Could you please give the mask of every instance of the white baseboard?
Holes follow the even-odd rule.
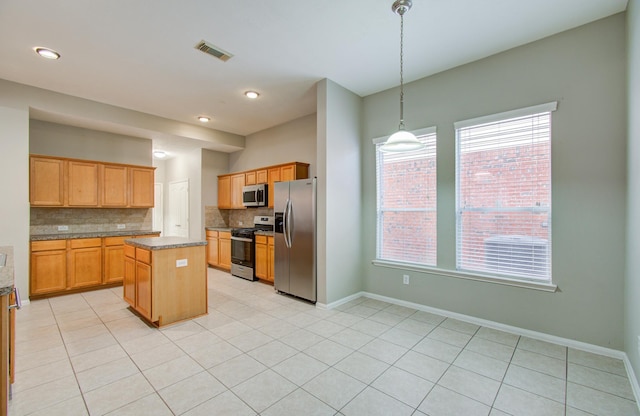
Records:
[[[622,360],[625,366],[627,373],[637,404],[640,410],[640,385],[626,353],[622,351],[595,345],[561,337],[517,327],[458,313],[384,296],[367,292],[359,292],[329,304],[322,304],[321,309],[331,309],[358,298],[362,296],[381,301],[418,310],[432,313],[478,325],[519,335],[564,346],[575,349]]]

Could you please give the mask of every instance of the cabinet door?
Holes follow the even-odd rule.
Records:
[[[228,209],[231,208],[231,177],[229,176],[218,177],[218,208]]]
[[[154,168],[129,167],[130,174],[129,191],[129,206],[133,207],[152,208],[154,205]]]
[[[104,246],[104,274],[103,283],[114,283],[123,281],[125,269],[124,268],[124,245],[118,245],[114,246]]]
[[[68,161],[68,205],[75,207],[98,207],[98,185],[99,167],[97,163],[73,161]]]
[[[243,188],[245,185],[245,177],[244,173],[231,176],[231,202],[232,208],[238,209],[240,208],[244,208],[243,203]]]
[[[128,172],[127,167],[111,165],[102,165],[101,186],[101,206],[106,207],[126,207],[128,202],[127,198],[128,192]]]
[[[266,243],[266,236],[256,236],[255,249],[255,274],[257,278],[263,279],[267,279],[268,275],[268,247]]]
[[[60,250],[40,251],[36,252],[32,251],[31,256],[30,291],[32,295],[49,293],[64,290],[66,287],[67,265],[67,253],[65,248]]]
[[[255,185],[256,183],[256,171],[252,171],[250,172],[246,172],[245,175],[245,185]]]
[[[268,183],[268,174],[266,169],[263,169],[256,171],[256,183],[259,184],[263,184]]]
[[[132,307],[136,307],[135,300],[136,302],[136,262],[134,258],[128,257],[124,257],[124,269],[123,292],[123,296],[124,300],[128,302]]]
[[[30,157],[30,203],[34,206],[62,206],[64,203],[64,161],[56,159]]]
[[[274,205],[274,183],[280,181],[280,167],[268,169],[268,207],[273,209]]]
[[[217,237],[210,237],[206,239],[208,243],[207,248],[207,263],[212,266],[219,266],[219,241]]]
[[[136,310],[144,317],[149,320],[151,320],[152,303],[152,270],[150,265],[137,261],[136,262]]]
[[[102,283],[102,247],[94,247],[74,249],[69,250],[68,288],[76,288],[80,287],[98,285]]]
[[[281,181],[291,181],[296,179],[296,174],[295,165],[287,165],[289,166],[285,166],[281,167],[281,174],[280,172]]]
[[[218,242],[219,244],[219,264],[218,262],[219,267],[230,271],[231,265],[231,246],[230,233],[225,233],[221,232],[220,237]]]
[[[273,282],[274,280],[274,238],[269,236],[267,240],[268,242],[267,256],[268,260],[267,279],[267,280]]]

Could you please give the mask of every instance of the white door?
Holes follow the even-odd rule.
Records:
[[[152,217],[152,229],[155,231],[160,231],[161,235],[163,231],[163,224],[164,218],[163,195],[163,183],[154,183],[154,205]]]
[[[175,236],[189,238],[189,185],[188,180],[178,181],[169,183],[169,195],[168,226],[168,231],[167,236]]]

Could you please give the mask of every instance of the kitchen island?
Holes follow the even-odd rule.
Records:
[[[150,323],[158,327],[200,316],[207,313],[207,269],[205,253],[206,242],[177,237],[132,238],[125,240],[124,298],[138,314]]]
[[[14,371],[15,341],[15,321],[14,308],[10,309],[11,299],[14,288],[14,271],[13,246],[2,246],[0,249],[0,415],[8,415],[8,404],[10,385],[13,381]]]

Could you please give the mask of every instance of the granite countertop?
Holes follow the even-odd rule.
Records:
[[[229,227],[205,227],[206,230],[214,231],[218,231],[229,232],[233,229]]]
[[[0,268],[0,296],[9,295],[13,289],[14,285],[14,265],[13,246],[0,246],[0,254],[6,254],[6,262],[4,266]]]
[[[272,231],[258,230],[253,234],[257,235],[274,236],[274,232]]]
[[[39,241],[54,240],[69,239],[113,237],[126,236],[133,236],[159,234],[159,231],[144,230],[124,230],[122,231],[108,231],[96,232],[74,233],[44,234],[38,234],[29,236],[31,241]]]
[[[125,243],[132,246],[150,250],[158,250],[180,248],[194,246],[202,246],[207,245],[207,241],[196,240],[180,237],[153,237],[151,238],[143,238],[129,239],[125,240]]]

